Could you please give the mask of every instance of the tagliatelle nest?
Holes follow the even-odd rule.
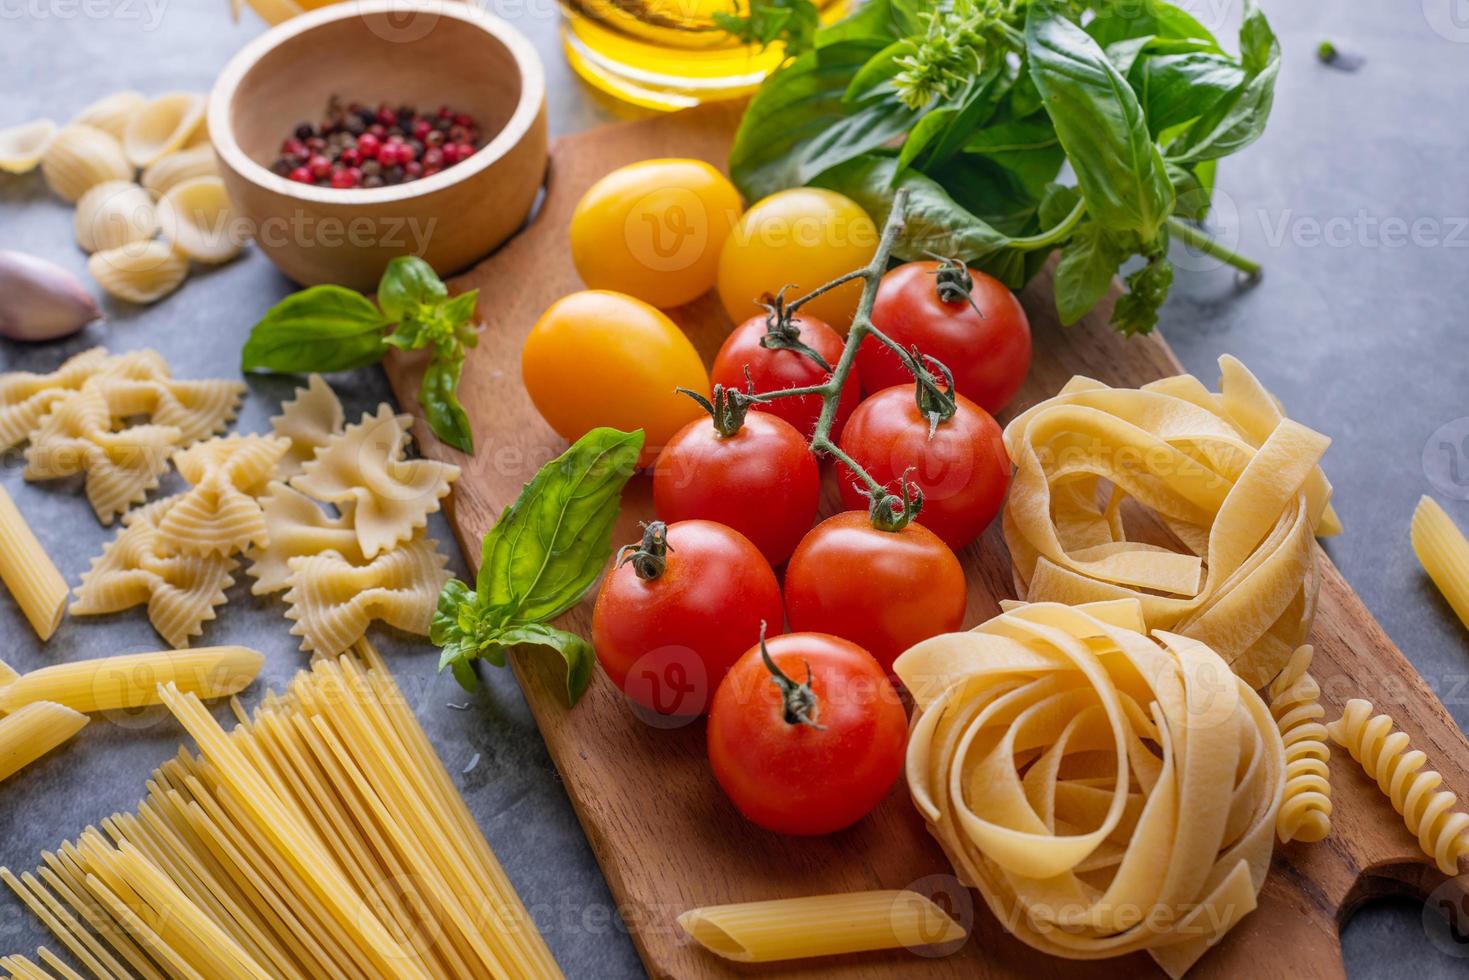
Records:
[[[1073,378],[1058,395],[1017,416],[1004,431],[1006,447],[1017,468],[1002,521],[1020,597],[1071,604],[1125,598],[1138,599],[1148,628],[1169,630],[1205,642],[1256,689],[1271,681],[1306,637],[1313,619],[1319,578],[1314,537],[1340,531],[1329,503],[1332,488],[1317,464],[1330,443],[1326,437],[1284,417],[1279,404],[1239,360],[1221,357],[1221,391],[1215,395],[1191,375],[1172,376],[1137,389],[1114,389],[1085,377]]]
[[[1139,602],[1122,600],[1076,607],[1053,604],[1007,604],[1008,611],[967,633],[947,634],[922,642],[899,657],[894,668],[919,706],[906,756],[908,783],[915,803],[966,885],[976,888],[997,918],[1018,938],[1049,955],[1092,960],[1146,950],[1171,976],[1178,977],[1254,907],[1269,867],[1276,819],[1285,786],[1285,749],[1269,710],[1252,688],[1206,645],[1172,633],[1146,634]]]

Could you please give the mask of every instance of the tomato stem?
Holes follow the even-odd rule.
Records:
[[[766,332],[759,341],[761,347],[770,350],[789,350],[810,358],[824,371],[829,372],[833,369],[828,361],[817,351],[802,341],[799,328],[795,325],[792,311],[785,305],[784,292],[791,287],[787,285],[777,292],[770,302],[763,304],[767,311]]]
[[[749,397],[735,389],[716,384],[712,391],[712,399],[687,388],[679,387],[674,390],[695,400],[711,417],[715,429],[721,437],[730,437],[738,434],[743,426],[751,401]]]
[[[660,521],[641,523],[644,533],[640,542],[623,546],[617,554],[616,567],[631,563],[640,580],[651,581],[662,575],[666,568],[668,552],[673,550],[667,539],[667,525]]]
[[[800,724],[818,730],[824,730],[825,726],[818,723],[819,703],[812,687],[813,674],[810,664],[806,662],[807,677],[804,683],[796,683],[782,671],[770,655],[766,643],[766,622],[762,619],[759,644],[762,659],[775,684],[781,692],[783,718],[786,723],[792,725]]]

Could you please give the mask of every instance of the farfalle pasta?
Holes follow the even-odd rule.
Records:
[[[325,655],[336,655],[364,636],[371,621],[380,620],[408,632],[427,635],[440,592],[450,576],[444,556],[438,553],[432,540],[417,539],[387,552],[359,567],[332,553],[289,559],[290,589],[286,594],[287,617],[295,622],[290,632],[303,638],[302,649]]]
[[[918,709],[908,748],[908,784],[915,803],[964,882],[978,890],[991,910],[1017,937],[1040,951],[1071,959],[1093,959],[1146,951],[1171,976],[1178,977],[1254,907],[1268,871],[1285,779],[1284,746],[1268,709],[1248,683],[1202,642],[1162,631],[1149,638],[1137,599],[1072,606],[1044,603],[1015,606],[969,633],[948,634],[922,642],[898,658],[894,668],[914,696]]]
[[[160,533],[159,526],[180,499],[173,496],[129,513],[119,534],[92,563],[74,592],[76,599],[69,609],[73,615],[102,615],[146,604],[150,622],[167,643],[176,648],[187,647],[191,638],[202,633],[204,623],[215,618],[215,608],[226,602],[225,590],[232,584],[237,561],[221,555],[195,556],[176,554]]]
[[[158,526],[160,536],[174,551],[190,555],[229,555],[269,541],[264,516],[256,496],[263,491],[278,461],[288,448],[287,440],[272,436],[248,435],[215,438],[176,453],[173,460],[181,476],[193,486],[168,511]]]
[[[290,483],[293,487],[320,501],[351,507],[361,552],[369,559],[409,538],[426,525],[427,515],[438,510],[460,470],[456,466],[435,461],[403,459],[411,416],[394,414],[388,405],[381,405],[376,415],[364,415],[361,422],[350,426],[329,441]]]
[[[283,483],[273,482],[261,499],[268,544],[253,549],[248,553],[251,563],[246,572],[255,580],[251,590],[254,595],[264,595],[289,588],[291,581],[290,559],[332,553],[353,564],[365,563],[350,516],[329,516],[319,504]]]
[[[106,350],[99,347],[74,355],[52,373],[13,372],[0,375],[0,451],[8,450],[27,441],[42,419],[56,403],[74,394],[107,363],[108,357]]]
[[[1213,394],[1192,376],[1170,377],[1135,390],[1115,389],[1086,378],[1075,378],[1056,396],[1019,415],[1005,430],[1005,445],[1017,469],[1002,521],[1019,595],[1029,600],[1074,604],[1123,598],[1139,600],[1149,628],[1170,630],[1205,642],[1256,689],[1271,681],[1305,638],[1313,617],[1319,580],[1314,537],[1339,528],[1329,505],[1331,487],[1317,465],[1330,440],[1282,416],[1276,402],[1238,360],[1223,357],[1221,391]]]
[[[289,440],[290,446],[278,465],[276,474],[284,479],[297,475],[308,461],[335,436],[342,432],[345,422],[345,415],[339,400],[327,382],[318,374],[311,374],[306,388],[297,388],[294,399],[282,403],[280,414],[271,418],[272,431],[278,436]]]

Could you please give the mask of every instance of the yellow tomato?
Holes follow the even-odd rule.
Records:
[[[710,290],[716,282],[720,249],[738,217],[741,199],[733,186],[713,165],[694,159],[651,159],[619,168],[597,182],[584,194],[571,219],[570,240],[573,261],[583,281],[591,288],[618,290],[663,309],[689,302]]]
[[[818,188],[796,188],[776,193],[759,201],[744,214],[721,251],[718,276],[719,292],[727,313],[736,324],[762,312],[760,299],[790,285],[785,295],[790,300],[868,263],[876,252],[879,234],[872,220],[857,203],[841,194]],[[854,280],[806,304],[801,310],[844,333],[849,328],[862,292],[862,280]]]
[[[537,410],[560,435],[572,442],[599,425],[630,431],[642,428],[646,437],[639,465],[649,465],[669,439],[689,422],[705,413],[693,399],[674,390],[682,387],[710,396],[710,378],[695,348],[678,326],[660,311],[635,298],[615,292],[596,290],[568,294],[545,311],[532,329],[522,349],[522,380]]]

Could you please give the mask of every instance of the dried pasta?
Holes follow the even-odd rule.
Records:
[[[553,980],[562,974],[381,659],[364,643],[357,658],[321,659],[294,679],[282,696],[271,695],[227,734],[196,698],[166,687],[165,702],[199,745],[198,754],[183,751],[156,771],[135,814],[115,814],[43,858],[36,874],[0,876],[62,941],[115,975],[167,977],[264,976],[300,980],[329,976],[346,978],[507,977]]]
[[[40,639],[45,642],[54,634],[64,614],[68,590],[66,582],[5,489],[0,486],[0,577]]]
[[[1277,403],[1239,361],[1221,357],[1221,391],[1214,395],[1191,375],[1164,379],[1137,390],[1113,389],[1087,378],[1073,378],[1058,395],[1021,414],[1005,429],[1005,443],[1017,469],[1002,521],[1019,594],[1030,601],[1085,602],[1125,598],[1140,600],[1148,627],[1178,632],[1207,644],[1257,689],[1271,680],[1306,637],[1314,614],[1319,578],[1314,537],[1338,524],[1329,507],[1331,487],[1317,465],[1330,440],[1280,415]],[[1131,501],[1155,527],[1135,528]]]
[[[278,437],[252,435],[215,438],[178,452],[173,459],[180,474],[192,486],[164,516],[159,525],[159,537],[174,551],[194,555],[227,555],[268,543],[268,534],[261,506],[255,496],[263,491],[277,462],[289,446],[287,441]]]
[[[218,169],[212,146],[203,145],[174,152],[161,157],[142,172],[141,185],[156,198],[161,198],[173,187],[185,181],[199,177],[218,176]]]
[[[0,719],[0,782],[52,751],[69,740],[89,722],[87,716],[60,704],[45,701],[39,701],[22,706]]]
[[[88,271],[101,288],[112,296],[136,304],[151,304],[172,293],[181,286],[188,273],[188,259],[160,240],[136,243],[95,253],[87,260]]]
[[[0,450],[8,450],[26,441],[42,419],[56,403],[71,396],[103,368],[108,359],[105,349],[97,347],[72,356],[55,371],[48,374],[13,372],[0,375]]]
[[[277,475],[285,480],[300,473],[305,463],[311,460],[317,451],[343,430],[345,417],[341,404],[331,387],[319,374],[311,374],[306,388],[297,388],[294,399],[282,403],[280,415],[271,418],[272,429],[275,434],[290,441],[290,448],[277,466]]]
[[[920,643],[899,657],[894,667],[918,706],[907,753],[908,784],[915,803],[965,882],[977,888],[991,910],[1020,940],[1043,952],[1072,959],[1093,959],[1146,951],[1170,975],[1177,978],[1255,906],[1269,866],[1285,781],[1284,747],[1269,710],[1250,686],[1205,644],[1161,630],[1147,636],[1141,602],[1129,599],[1075,606],[1041,602],[1016,606],[967,633],[946,634]]]
[[[1386,714],[1374,714],[1371,703],[1360,698],[1347,701],[1341,718],[1326,727],[1331,738],[1347,750],[1388,797],[1409,831],[1417,837],[1421,848],[1446,876],[1459,874],[1459,859],[1469,853],[1469,814],[1453,809],[1457,801],[1455,793],[1437,788],[1444,782],[1439,772],[1422,769],[1428,758],[1424,752],[1410,748],[1410,738],[1406,733],[1395,729],[1394,721]]]
[[[91,188],[79,199],[74,216],[74,233],[79,246],[88,253],[112,249],[133,243],[150,240],[158,231],[158,219],[151,196],[144,189],[130,181],[108,181]]]
[[[269,543],[248,552],[251,564],[246,571],[255,581],[251,589],[253,595],[264,595],[290,588],[291,575],[289,561],[293,558],[332,553],[355,565],[365,564],[351,520],[346,515],[334,517],[327,515],[319,504],[283,483],[273,482],[261,500]]]
[[[42,156],[40,166],[47,185],[58,195],[69,202],[75,202],[92,187],[107,181],[133,179],[134,171],[117,139],[105,131],[92,126],[72,123],[58,130],[48,143]]]
[[[682,913],[677,921],[687,934],[711,952],[735,962],[767,962],[900,948],[912,949],[955,942],[965,938],[965,930],[928,898],[913,891],[889,890],[762,901],[701,908]]]
[[[130,120],[122,138],[122,143],[129,161],[137,168],[145,168],[167,154],[180,149],[187,143],[204,120],[205,100],[201,94],[190,92],[173,92],[156,97],[137,110]]]
[[[163,237],[176,251],[193,260],[209,264],[218,264],[236,258],[245,243],[245,236],[221,179],[217,176],[201,176],[177,183],[164,194],[159,202],[159,224]]]
[[[1411,537],[1414,551],[1425,570],[1465,627],[1469,629],[1469,542],[1440,505],[1429,497],[1423,496],[1415,510],[1411,525]]]
[[[299,475],[291,478],[291,485],[319,501],[351,506],[361,551],[368,559],[412,537],[417,530],[426,526],[427,515],[438,510],[460,470],[456,466],[435,461],[404,459],[406,434],[412,417],[396,414],[384,403],[375,415],[364,415],[360,423],[349,426],[320,449]]]
[[[339,654],[364,636],[371,621],[380,620],[408,632],[427,636],[440,592],[451,574],[445,569],[446,559],[429,539],[417,539],[380,555],[364,566],[355,566],[332,552],[288,559],[287,617],[295,622],[290,632],[303,638],[301,649],[328,655]]]
[[[55,122],[49,119],[41,119],[0,130],[0,171],[16,174],[29,173],[37,167],[57,130]]]
[[[119,534],[91,564],[75,591],[76,600],[70,608],[73,615],[102,615],[146,603],[149,620],[164,640],[177,649],[188,646],[191,637],[202,634],[204,623],[215,618],[215,608],[226,602],[225,590],[233,583],[232,573],[238,564],[232,559],[221,555],[184,555],[172,553],[159,532],[159,525],[178,498],[168,498],[129,513]]]
[[[1283,844],[1295,840],[1317,842],[1329,835],[1332,810],[1327,729],[1320,721],[1326,712],[1320,703],[1320,687],[1309,671],[1314,649],[1307,645],[1297,649],[1269,688],[1270,705],[1284,744],[1286,764],[1286,781],[1283,801],[1277,820],[1277,835]]]
[[[105,131],[121,141],[124,137],[129,122],[146,103],[147,99],[137,91],[126,90],[113,93],[94,102],[79,112],[72,122],[90,125]]]
[[[0,710],[15,712],[29,705],[52,702],[77,712],[90,713],[136,709],[161,703],[158,687],[172,684],[182,691],[207,699],[229,697],[245,689],[257,677],[265,659],[258,651],[240,646],[222,646],[183,651],[166,651],[132,654],[50,666],[26,673],[0,690]]]

